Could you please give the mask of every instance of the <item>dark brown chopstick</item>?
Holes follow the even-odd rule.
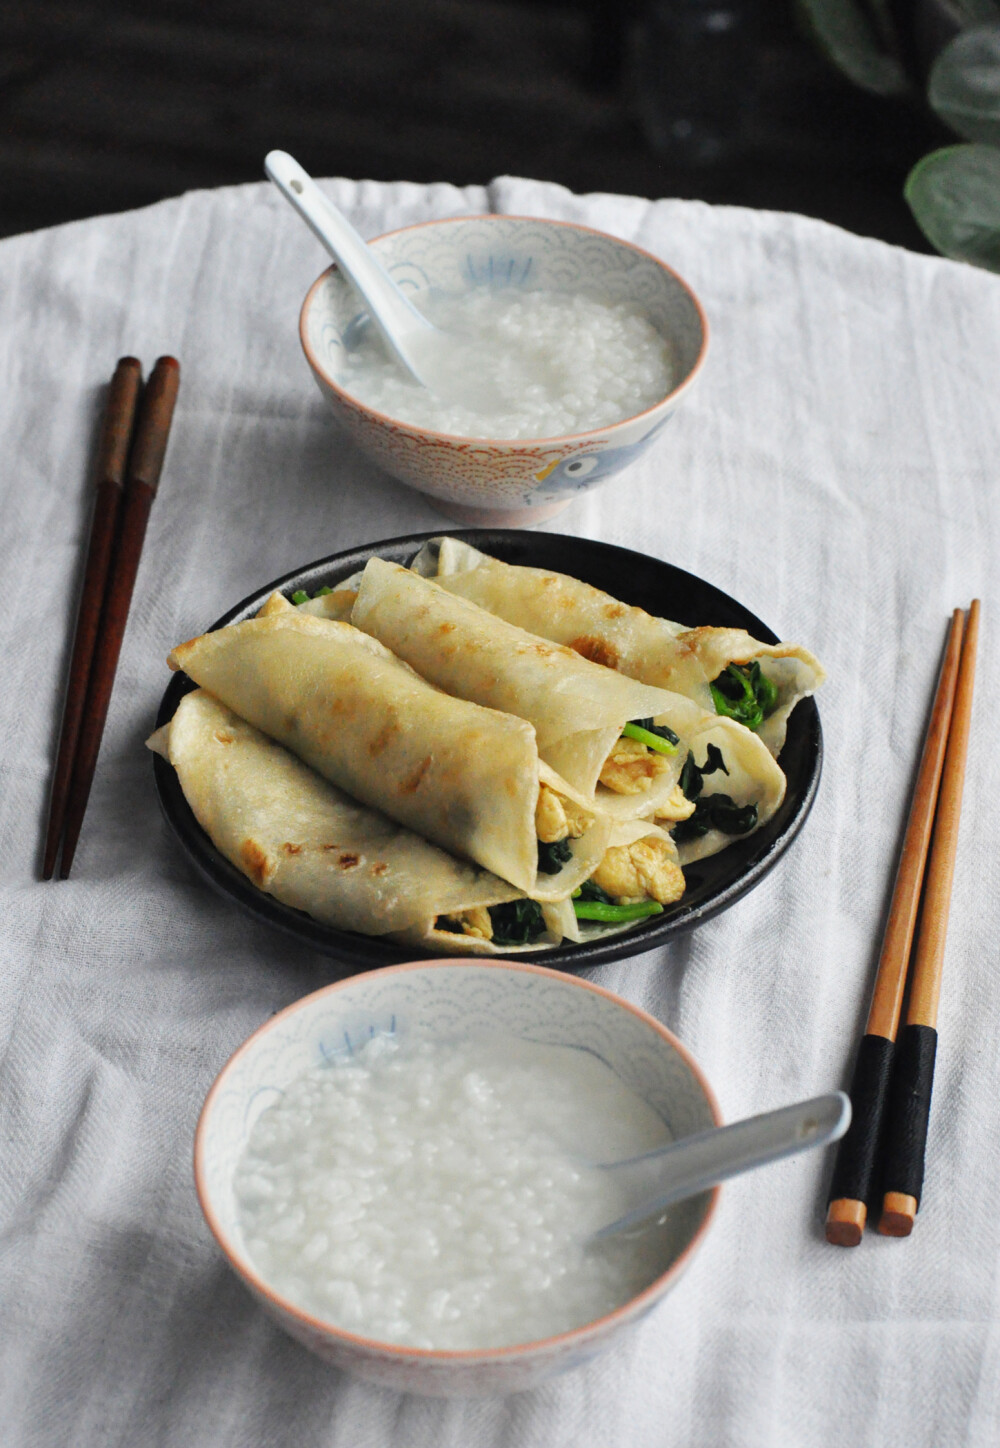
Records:
[[[60,878],[66,880],[70,871],[92,783],[150,511],[160,477],[179,383],[179,364],[171,357],[160,357],[142,394],[126,476],[121,528],[100,619],[98,639],[93,658],[66,807]]]
[[[67,686],[61,735],[53,779],[42,872],[43,880],[51,879],[63,831],[69,788],[110,564],[126,466],[141,383],[141,366],[137,358],[125,357],[119,361],[109,387],[99,441],[96,470],[96,492],[88,552]]]
[[[839,1147],[831,1186],[826,1224],[826,1239],[836,1246],[855,1246],[860,1242],[873,1192],[903,995],[943,765],[947,749],[960,662],[964,620],[962,610],[954,610],[900,857],[865,1034],[860,1042],[851,1088],[852,1122]]]
[[[979,599],[973,601],[968,615],[924,893],[923,912],[911,976],[906,1024],[897,1052],[887,1118],[883,1178],[883,1204],[879,1232],[891,1236],[907,1236],[912,1230],[923,1186],[924,1161],[937,1043],[936,1027],[970,729],[980,610]]]

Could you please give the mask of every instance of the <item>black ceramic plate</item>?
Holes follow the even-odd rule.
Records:
[[[818,712],[812,698],[798,703],[790,718],[787,739],[779,761],[789,781],[783,805],[762,829],[715,855],[685,868],[687,890],[677,905],[631,931],[595,943],[542,949],[516,957],[568,969],[643,952],[706,920],[736,902],[763,878],[795,838],[812,805],[822,769],[822,737]],[[549,568],[575,576],[651,613],[695,625],[741,627],[763,642],[778,642],[772,631],[740,604],[707,582],[662,561],[616,546],[561,535],[512,530],[468,530],[451,534],[509,563]],[[154,756],[156,787],[167,820],[193,864],[208,882],[263,922],[289,933],[304,945],[332,957],[349,970],[363,970],[411,958],[415,952],[377,939],[327,926],[261,892],[217,851],[196,821],[182,793],[174,770],[159,756]],[[213,629],[253,617],[273,590],[314,592],[323,585],[333,586],[361,569],[373,554],[407,565],[426,540],[439,534],[419,534],[380,542],[324,558],[271,583],[250,595],[212,625]],[[194,686],[184,675],[177,675],[166,689],[157,718],[158,726],[170,720],[182,695]]]

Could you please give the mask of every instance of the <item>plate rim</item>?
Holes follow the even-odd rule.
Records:
[[[780,829],[771,832],[771,820],[745,842],[760,839],[753,859],[734,878],[696,903],[655,918],[624,933],[589,942],[544,947],[510,957],[569,971],[647,952],[699,926],[731,906],[759,884],[797,838],[814,803],[822,773],[824,749],[821,723],[814,697],[799,701],[789,718],[789,729],[806,753],[812,765]],[[153,755],[154,780],[160,808],[174,837],[201,878],[252,917],[315,950],[352,973],[423,957],[432,958],[435,952],[329,926],[257,889],[216,847],[195,818],[173,767],[157,753]],[[738,624],[763,643],[781,642],[772,630],[745,606],[707,580],[655,556],[601,540],[554,533],[500,528],[441,529],[405,534],[341,550],[294,569],[250,592],[203,632],[211,632],[254,614],[272,592],[319,582],[313,575],[336,574],[341,582],[381,550],[412,549],[411,558],[425,542],[448,535],[482,549],[538,543],[555,550],[563,544],[600,554],[625,566],[629,560],[669,572],[676,587],[689,583],[716,596],[723,613],[733,611],[744,620]],[[157,710],[156,729],[169,722],[182,696],[196,686],[184,673],[177,673],[167,684]]]

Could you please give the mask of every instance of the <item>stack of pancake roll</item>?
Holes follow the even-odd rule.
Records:
[[[789,644],[764,645],[740,630],[684,627],[652,616],[569,576],[501,563],[454,539],[426,544],[409,568],[374,557],[361,574],[316,596],[272,594],[258,616],[180,644],[167,660],[197,685],[148,743],[173,766],[192,812],[217,849],[261,890],[327,924],[440,953],[508,953],[581,942],[632,928],[681,900],[686,866],[761,828],[783,802],[786,781],[777,761],[791,708],[823,682],[823,670],[806,650]]]

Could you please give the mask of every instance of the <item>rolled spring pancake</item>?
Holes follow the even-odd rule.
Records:
[[[539,759],[534,730],[525,721],[454,698],[428,684],[377,641],[348,624],[309,616],[275,599],[274,612],[188,641],[173,650],[167,661],[356,800],[382,812],[449,852],[477,862],[537,900],[561,900],[587,878],[602,858],[611,824]],[[566,859],[553,874],[540,872],[536,812],[554,799],[568,818]]]
[[[628,770],[606,771],[606,766],[629,721],[655,716],[668,722],[673,704],[687,701],[590,662],[572,650],[528,632],[396,564],[373,557],[364,569],[350,622],[377,639],[429,681],[452,695],[519,716],[534,725],[540,757],[586,796],[617,817],[646,816],[669,799],[676,787],[684,757],[682,747],[662,741],[664,752],[658,753],[630,741],[638,757]],[[621,779],[625,787],[619,792],[598,782],[604,776]]]
[[[711,686],[730,665],[757,665],[776,690],[776,703],[755,731],[776,758],[784,743],[788,718],[797,701],[814,693],[826,677],[823,668],[807,649],[791,643],[763,644],[742,629],[690,627],[651,615],[577,579],[551,571],[503,563],[458,540],[441,537],[424,546],[412,565],[417,571],[523,629],[573,649],[592,660],[649,685],[684,694],[712,713],[717,709]]]
[[[598,773],[614,776],[605,763],[627,720],[648,716],[669,727],[679,741],[674,753],[648,761],[662,770],[644,791],[618,794],[600,784],[594,802],[617,823],[630,819],[657,820],[667,828],[687,819],[696,811],[679,786],[688,753],[700,768],[708,763],[710,746],[719,751],[723,763],[701,780],[701,798],[723,793],[735,805],[730,817],[753,805],[753,826],[728,834],[703,820],[704,804],[698,822],[700,833],[685,840],[680,849],[682,863],[717,852],[735,837],[761,827],[779,807],[785,792],[784,774],[760,739],[731,719],[710,712],[683,695],[641,685],[490,614],[487,610],[397,565],[372,558],[363,573],[351,618],[432,682],[463,697],[516,714],[534,724],[542,757],[580,788],[593,790]]]
[[[184,695],[171,721],[152,736],[147,745],[174,766],[185,797],[201,827],[224,856],[263,892],[331,926],[451,953],[500,953],[525,947],[495,945],[491,940],[439,927],[440,918],[475,920],[490,907],[522,897],[503,880],[449,855],[383,815],[357,803],[201,689]],[[558,944],[562,930],[547,929],[529,948]]]
[[[684,894],[685,882],[676,845],[667,831],[648,820],[634,818],[615,821],[607,850],[586,884],[598,886],[611,905],[656,902],[663,908],[675,903]],[[578,917],[573,899],[542,905],[548,935],[581,942],[632,929],[641,922],[637,918],[625,923],[600,922]],[[419,608],[421,597],[434,592],[451,608],[443,621],[449,639],[455,634],[455,608],[489,619],[492,629],[501,622],[472,605],[443,593],[406,570],[398,570],[421,590],[416,595],[409,589],[404,589],[401,601],[406,608]],[[321,617],[350,617],[358,590],[337,590],[293,605],[302,612]],[[273,593],[257,616],[268,616],[289,611],[291,605],[280,593]],[[676,697],[675,702],[689,723],[692,716],[700,723],[702,713],[688,700]],[[665,802],[670,817],[684,818],[694,812],[694,805]],[[605,671],[577,660],[587,675]],[[492,653],[492,667],[502,666],[502,654]],[[765,751],[764,756],[773,773],[780,778]],[[526,636],[532,648],[543,641]],[[356,582],[364,595],[361,575]]]

